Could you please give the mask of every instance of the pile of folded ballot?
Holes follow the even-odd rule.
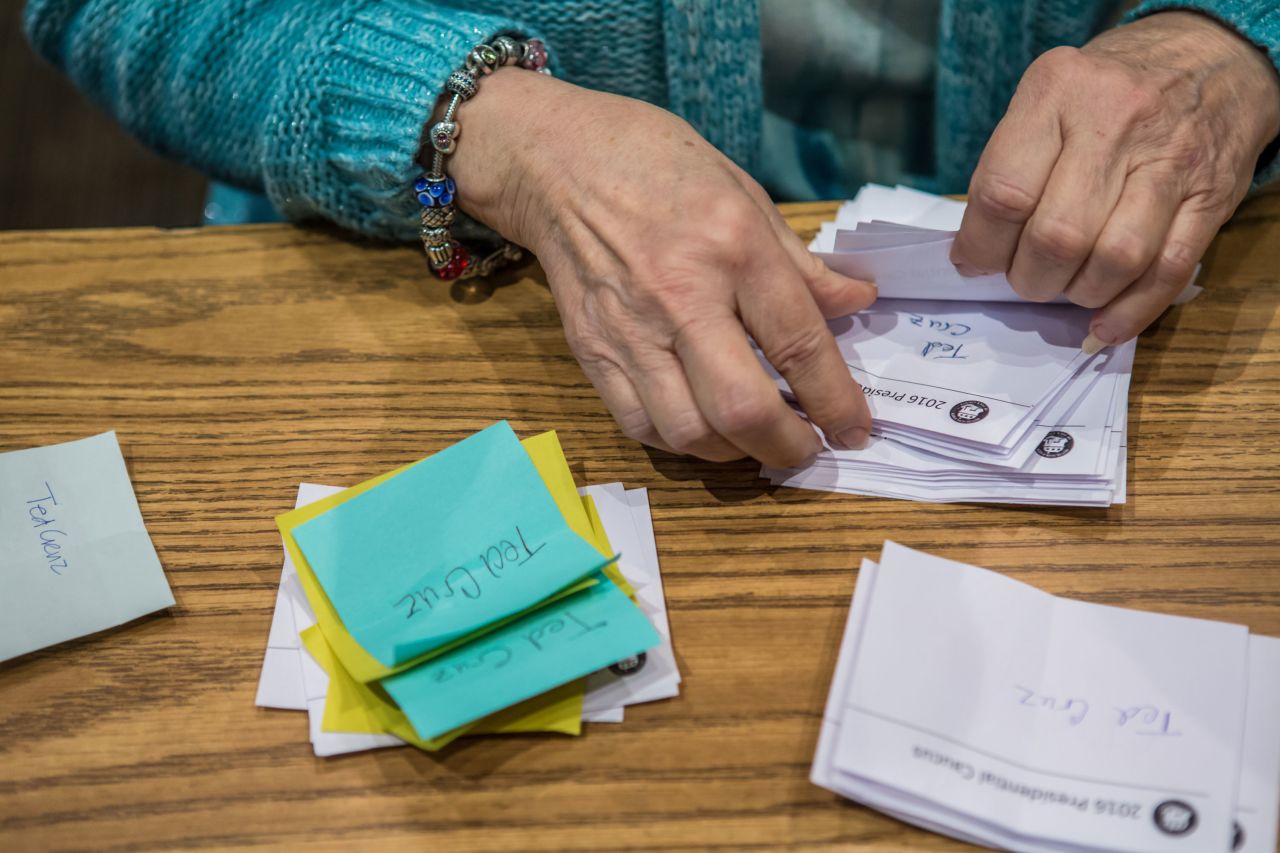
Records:
[[[1280,639],[1252,634],[1242,625],[1140,611],[1060,598],[1003,575],[887,542],[878,560],[861,563],[810,777],[815,784],[926,829],[989,847],[1018,851],[1110,851],[1274,853],[1280,792]]]
[[[762,470],[774,484],[915,500],[1102,506],[1125,502],[1128,399],[1136,340],[1089,355],[1080,348],[1088,334],[1091,311],[1065,302],[1031,303],[1020,300],[1002,274],[965,278],[956,272],[948,256],[965,204],[914,190],[868,185],[840,209],[835,222],[825,223],[810,248],[834,270],[877,283],[880,297],[870,309],[829,323],[850,373],[861,385],[873,417],[872,438],[860,450],[826,449],[808,468]],[[786,396],[791,394],[787,382],[765,363]],[[1189,284],[1182,301],[1199,291]]]

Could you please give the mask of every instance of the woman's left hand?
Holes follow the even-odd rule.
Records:
[[[1208,17],[1189,12],[1164,12],[1104,33],[1081,49],[1057,48],[1041,56],[1028,69],[979,162],[969,189],[969,204],[950,257],[962,274],[1004,272],[1021,297],[1042,302],[1063,294],[1073,303],[1097,309],[1085,348],[1090,351],[1133,338],[1160,315],[1184,287],[1215,234],[1246,194],[1260,154],[1280,130],[1280,77],[1260,49]]]

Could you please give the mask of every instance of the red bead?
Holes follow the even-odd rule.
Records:
[[[444,266],[432,270],[440,280],[450,281],[460,277],[470,264],[470,255],[464,247],[455,242],[451,259]]]

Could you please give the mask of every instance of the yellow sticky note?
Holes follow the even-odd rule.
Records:
[[[592,498],[588,495],[579,496],[572,474],[555,431],[549,431],[525,440],[522,443],[547,485],[571,530],[591,544],[603,555],[612,556],[614,552],[610,544]],[[602,572],[634,600],[634,590],[617,567],[617,563],[611,563]]]
[[[566,458],[555,431],[550,431],[522,440],[522,444],[542,478],[571,530],[588,542],[596,545],[591,522],[580,497]]]
[[[283,514],[276,519],[285,547],[297,570],[300,582],[317,618],[317,622],[332,650],[351,677],[362,683],[372,682],[402,671],[463,644],[484,632],[498,627],[529,612],[525,611],[395,667],[388,667],[364,650],[347,631],[294,538],[293,532],[298,526],[375,487],[412,466],[403,466],[333,495]],[[593,535],[590,520],[578,496],[571,472],[554,431],[525,439],[522,443],[572,530],[593,544],[598,541]],[[538,606],[594,585],[595,579],[587,578],[567,588]]]
[[[310,653],[330,677],[322,726],[326,731],[392,734],[423,750],[434,751],[465,735],[529,732],[550,732],[574,735],[580,734],[584,684],[580,679],[427,741],[418,737],[408,719],[378,686],[359,683],[344,669],[317,625],[302,632],[301,638]]]

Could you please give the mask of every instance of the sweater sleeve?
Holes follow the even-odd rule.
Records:
[[[1275,0],[1145,0],[1126,17],[1127,21],[1163,11],[1178,10],[1196,11],[1212,17],[1230,28],[1262,51],[1280,74],[1280,7]],[[1269,145],[1257,164],[1253,187],[1257,189],[1280,178],[1280,137]]]
[[[370,236],[412,241],[416,234],[416,203],[409,187],[420,169],[414,164],[425,124],[447,76],[473,45],[501,33],[536,35],[519,22],[419,0],[206,0],[180,4],[167,0],[30,0],[25,11],[25,30],[37,52],[67,73],[77,87],[143,142],[222,181],[265,193],[281,213],[292,220],[323,218]]]

